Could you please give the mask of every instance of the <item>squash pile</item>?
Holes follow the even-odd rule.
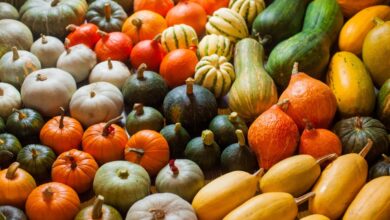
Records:
[[[0,0],[0,219],[30,220],[87,220],[91,219],[114,220],[173,220],[290,220],[301,219],[390,220],[390,0],[90,0]]]

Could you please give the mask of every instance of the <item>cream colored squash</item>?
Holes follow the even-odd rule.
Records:
[[[131,74],[127,66],[123,63],[122,62],[113,60],[113,61],[109,59],[98,64],[93,68],[89,76],[89,83],[99,82],[103,81],[104,82],[108,82],[114,85],[119,89],[122,89],[122,87],[126,80],[130,75]]]
[[[215,54],[226,57],[227,60],[230,61],[232,57],[233,53],[234,44],[226,37],[222,35],[211,34],[203,37],[198,46],[198,53],[201,58],[205,56],[209,56]]]
[[[263,0],[230,0],[229,4],[229,8],[230,8],[241,15],[245,20],[249,28],[251,28],[254,20],[258,14],[262,12],[265,8],[265,4]]]
[[[0,117],[7,119],[10,114],[11,114],[13,109],[19,109],[21,106],[21,96],[18,90],[10,84],[6,83],[0,82]]]
[[[65,50],[64,45],[59,39],[51,36],[47,36],[41,35],[41,38],[37,39],[32,45],[30,49],[31,53],[35,54],[40,61],[43,68],[56,67],[57,61],[59,57],[64,51]]]
[[[169,52],[176,49],[188,49],[192,46],[197,46],[198,42],[198,38],[196,33],[194,29],[190,26],[185,24],[178,24],[180,25],[176,25],[169,27],[162,32],[161,43],[164,49],[168,52]]]

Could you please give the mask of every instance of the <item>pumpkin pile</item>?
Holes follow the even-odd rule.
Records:
[[[324,220],[328,219],[363,220],[389,220],[390,213],[390,0],[87,0],[0,0],[0,219],[30,220],[87,220],[91,219],[114,220],[160,220],[164,219],[203,220]]]

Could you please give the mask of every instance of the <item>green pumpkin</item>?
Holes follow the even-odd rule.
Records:
[[[111,206],[107,205],[104,204],[104,197],[99,195],[95,200],[93,204],[93,205],[88,206],[79,211],[74,220],[88,220],[92,219],[109,220],[122,220],[122,216],[121,215],[116,209]]]
[[[387,129],[390,129],[390,79],[388,79],[381,87],[377,97],[377,114],[380,121],[385,125]]]
[[[144,106],[141,104],[138,103],[134,104],[133,110],[128,116],[126,120],[126,129],[129,134],[132,135],[142,130],[149,130],[160,131],[164,126],[164,119],[160,112],[155,109],[151,107]]]
[[[11,206],[6,205],[4,206],[0,206],[0,219],[3,220],[27,220],[27,218],[23,211],[18,208]]]
[[[147,171],[139,165],[126,161],[114,161],[105,164],[98,169],[94,178],[93,187],[95,194],[104,196],[105,203],[114,207],[124,214],[135,202],[149,195],[151,182]]]
[[[3,19],[13,19],[17,20],[19,18],[19,14],[17,9],[15,7],[8,3],[2,2],[0,2],[0,20]]]
[[[369,171],[369,179],[371,180],[378,177],[385,176],[390,176],[390,157],[384,154],[382,154],[382,160],[380,160],[371,167]]]
[[[152,71],[146,71],[146,65],[140,65],[137,71],[137,74],[134,74],[129,77],[124,84],[122,89],[122,93],[124,97],[125,102],[131,106],[137,103],[142,103],[147,106],[158,108],[162,105],[164,98],[168,92],[168,88],[166,83],[164,79],[158,74]]]
[[[6,129],[9,133],[13,134],[19,138],[22,139],[32,138],[31,137],[39,135],[40,131],[44,124],[45,123],[41,115],[36,111],[31,109],[25,108],[26,109],[16,110],[8,117],[6,124]]]
[[[31,144],[22,148],[19,152],[17,156],[17,160],[20,164],[20,167],[32,175],[36,179],[41,180],[45,180],[51,177],[51,169],[52,165],[56,159],[56,156],[52,149],[46,146],[37,144]]]
[[[203,171],[208,170],[215,167],[219,164],[221,151],[219,146],[214,140],[214,135],[212,131],[208,130],[203,130],[201,137],[197,137],[191,140],[187,145],[184,153],[186,158],[193,161],[201,167]]]
[[[16,47],[21,50],[29,50],[33,42],[33,37],[31,32],[29,28],[24,24],[22,22],[10,19],[2,19],[0,22],[0,58],[7,52],[11,50],[11,48],[15,46]]]
[[[114,1],[120,5],[128,14],[131,14],[133,11],[133,0],[112,0]],[[92,3],[93,2],[97,0],[87,0],[88,4]]]
[[[387,154],[389,151],[388,147],[389,143],[385,126],[378,120],[370,117],[354,117],[342,120],[336,123],[335,127],[333,129],[334,133],[339,137],[342,143],[343,148],[342,152],[343,154],[352,153],[359,153],[367,143],[367,139],[371,139],[373,141],[373,145],[366,158],[368,162],[373,162],[377,160],[382,154]]]
[[[222,168],[225,172],[229,172],[237,170],[240,170],[252,173],[258,169],[258,164],[256,156],[249,146],[246,145],[245,137],[242,130],[237,130],[235,131],[238,142],[229,146],[222,152],[221,157],[221,164]]]
[[[235,133],[237,129],[241,129],[244,134],[244,136],[246,136],[248,131],[248,128],[245,122],[240,118],[236,112],[233,112],[229,114],[231,115],[219,115],[217,116],[210,122],[209,129],[214,133],[216,141],[221,148],[221,149],[225,149],[228,146],[234,143],[237,143],[237,137]]]
[[[191,138],[187,131],[182,126],[180,123],[175,123],[177,124],[172,124],[164,127],[160,132],[160,134],[167,140],[170,150],[169,148],[170,154],[170,158],[175,158],[175,159],[183,157],[185,148],[187,144],[191,139]]]
[[[22,148],[22,147],[19,141],[14,135],[6,133],[2,133],[4,134],[0,134],[0,168],[4,169],[5,168],[9,166],[10,164],[16,160],[18,153]]]
[[[4,121],[2,117],[0,117],[0,133],[4,133],[5,131],[5,125]]]
[[[99,29],[105,32],[120,32],[123,24],[127,17],[126,13],[120,5],[114,1],[108,0],[101,0],[90,3],[86,16],[87,22],[95,24],[99,27]]]

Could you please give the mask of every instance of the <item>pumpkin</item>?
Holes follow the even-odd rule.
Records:
[[[18,10],[15,7],[8,3],[4,2],[0,2],[0,20],[3,19],[11,19],[18,20],[19,16]]]
[[[55,0],[50,1],[42,0],[29,0],[21,7],[19,12],[21,21],[27,25],[35,36],[40,36],[38,35],[43,34],[60,38],[64,38],[66,34],[66,30],[65,29],[67,25],[72,24],[81,25],[84,21],[88,6],[85,0],[71,0],[67,1]],[[60,16],[61,20],[57,20]]]
[[[174,2],[171,0],[134,0],[134,10],[135,12],[143,10],[149,10],[157,13],[164,17],[165,17],[168,11],[173,7],[174,7]]]
[[[0,26],[2,27],[0,31],[0,58],[14,46],[22,50],[29,50],[33,42],[33,37],[31,32],[29,28],[24,24],[22,22],[10,19],[1,19],[0,22]]]
[[[119,89],[115,86],[109,83],[105,82],[96,82],[82,87],[77,90],[73,95],[70,102],[70,112],[71,116],[81,122],[85,127],[101,122],[107,121],[118,116],[122,113],[123,109],[123,99],[122,94]]]
[[[390,159],[387,155],[383,154],[382,155],[382,159],[375,163],[369,170],[369,178],[370,180],[383,176],[390,176]]]
[[[101,36],[97,33],[98,29],[98,28],[95,24],[91,23],[85,23],[79,26],[72,24],[71,24],[66,27],[66,31],[71,33],[69,33],[66,38],[67,39],[69,40],[69,47],[79,44],[84,44],[90,48],[94,50],[95,44],[99,41],[100,37]]]
[[[207,128],[209,121],[217,115],[217,103],[215,98],[213,94],[208,90],[200,86],[194,85],[194,80],[190,78],[186,80],[186,84],[178,87],[170,91],[166,96],[164,100],[163,107],[163,112],[168,124],[180,122],[187,129],[190,134],[198,135],[202,130]]]
[[[366,8],[375,5],[380,4],[385,1],[383,0],[368,0],[364,1],[346,0],[337,0],[338,3],[345,17],[351,17],[358,12]]]
[[[141,130],[130,137],[127,143],[124,151],[126,160],[140,165],[146,169],[150,176],[156,176],[161,169],[168,163],[169,159],[169,147],[167,142],[162,135],[157,132],[150,130]]]
[[[177,49],[189,49],[193,46],[196,46],[198,43],[198,38],[195,30],[191,26],[184,24],[180,24],[169,27],[162,32],[161,43],[164,48],[167,52],[170,52]]]
[[[40,131],[44,124],[44,121],[42,117],[39,113],[34,110],[26,108],[18,110],[14,109],[14,111],[8,118],[6,124],[6,129],[9,133],[13,134],[17,137],[22,139],[31,137],[37,135]]]
[[[138,69],[144,62],[146,65],[148,70],[153,70],[151,71],[157,72],[159,71],[160,65],[166,53],[162,45],[161,44],[161,34],[157,34],[153,39],[154,40],[147,40],[141,41],[135,45],[130,55],[130,61],[132,66]]]
[[[60,40],[54,37],[49,36],[41,35],[41,38],[37,39],[32,45],[30,49],[31,53],[33,53],[40,61],[42,68],[45,68],[56,67],[57,61],[60,56],[63,52],[65,50],[64,45]]]
[[[42,68],[39,59],[33,54],[27,51],[22,50],[18,50],[16,47],[12,47],[12,51],[7,52],[1,57],[0,62],[0,81],[11,84],[19,90],[26,76],[32,72],[36,70]]]
[[[76,90],[76,83],[71,74],[60,69],[54,68],[48,68],[44,69],[35,71],[26,77],[25,81],[22,85],[21,90],[21,96],[24,106],[30,108],[34,109],[38,111],[44,116],[52,117],[60,113],[60,106],[67,110],[72,96]],[[46,101],[50,99],[50,102]]]
[[[369,137],[373,142],[373,147],[369,152],[366,158],[370,163],[375,161],[383,154],[387,154],[389,151],[388,147],[389,143],[385,126],[378,120],[370,117],[351,117],[353,118],[344,119],[336,123],[333,130],[340,139],[343,147],[342,154],[353,153],[357,153],[361,151],[366,144]]]
[[[90,23],[92,23],[98,26],[100,30],[107,32],[112,32],[121,31],[122,26],[127,16],[126,12],[124,10],[117,2],[113,1],[104,0],[98,0],[100,1],[95,1],[89,5],[88,10],[86,14],[86,20]]]
[[[181,123],[177,123],[169,125],[168,125],[163,128],[160,132],[161,135],[165,138],[168,143],[169,146],[170,158],[182,158],[184,155],[184,151],[187,144],[190,140],[191,138],[186,129],[182,127]]]
[[[17,109],[21,107],[21,96],[18,90],[10,84],[6,83],[0,82],[0,117],[4,118],[5,120],[11,114],[13,109]]]
[[[122,93],[125,101],[128,105],[132,106],[136,103],[143,103],[144,105],[159,108],[163,102],[164,98],[168,91],[168,87],[166,83],[162,77],[158,73],[151,71],[146,71],[147,67],[144,63],[138,67],[136,74],[131,75],[124,83],[122,90]]]
[[[229,3],[229,0],[189,0],[195,2],[199,4],[204,8],[208,15],[212,15],[214,11],[218,10],[219,8],[228,7]]]
[[[25,2],[25,0],[3,0],[1,1],[6,2],[12,5],[16,8],[19,9]]]
[[[205,184],[204,175],[202,171],[198,165],[192,161],[186,159],[182,159],[174,160],[174,159],[169,161],[169,164],[164,167],[158,174],[156,178],[156,188],[158,192],[163,193],[173,193],[179,196],[189,202],[191,202],[193,198],[196,194]]]
[[[119,61],[113,60],[113,62],[110,58],[106,61],[104,61],[96,65],[92,70],[89,76],[89,83],[102,82],[100,81],[107,82],[108,82],[114,85],[119,89],[122,89],[122,87],[127,78],[130,76],[130,72],[127,66],[123,63]]]
[[[95,50],[96,55],[99,61],[109,60],[107,59],[117,60],[123,62],[127,61],[131,52],[133,45],[131,38],[124,34],[120,32],[115,32],[107,33],[99,30],[98,32],[101,37],[101,39],[96,43]]]
[[[150,187],[150,179],[148,174],[145,169],[138,165],[127,161],[116,161],[107,163],[100,167],[96,173],[93,185],[94,192],[98,195],[102,195],[105,199],[105,203],[112,206],[122,213],[124,213],[137,201],[149,195]]]
[[[82,145],[83,151],[88,153],[94,157],[99,164],[103,164],[111,161],[120,160],[124,159],[124,149],[128,139],[126,132],[120,125],[113,124],[122,118],[121,116],[116,118],[112,119],[106,123],[101,123],[90,126],[84,133],[82,140]]]
[[[390,127],[390,112],[388,109],[388,103],[390,99],[389,100],[390,88],[390,80],[387,80],[381,87],[377,96],[377,110],[376,112],[379,120],[389,129]]]
[[[4,168],[8,167],[11,163],[15,161],[18,153],[22,148],[22,146],[18,139],[13,135],[11,134],[5,133],[1,133],[0,136],[0,168]]]
[[[19,163],[15,162],[7,169],[0,171],[0,183],[2,187],[0,189],[0,205],[9,205],[16,206],[20,208],[23,208],[28,196],[31,192],[36,186],[34,178],[28,173],[22,169],[19,168]]]
[[[261,13],[265,8],[265,4],[263,0],[253,0],[255,1],[249,0],[230,0],[229,4],[229,8],[230,8],[241,15],[245,20],[249,29],[252,27],[252,24],[257,15]]]
[[[3,218],[3,219],[20,220],[27,220],[27,218],[23,211],[21,209],[11,206],[6,205],[4,206],[0,206],[0,216],[4,217]]]
[[[137,103],[135,105],[134,103],[133,111],[129,113],[129,114],[126,120],[126,129],[129,134],[132,135],[142,130],[149,130],[160,131],[164,126],[164,119],[160,112],[155,109],[151,107],[143,106],[143,104]]]
[[[225,57],[228,61],[231,60],[233,52],[233,43],[226,37],[222,35],[210,34],[212,35],[207,35],[203,37],[198,46],[198,53],[201,58],[202,58],[206,56],[210,56],[214,54]]]
[[[30,220],[48,220],[52,219],[65,220],[73,219],[79,211],[80,202],[79,198],[77,194],[73,189],[66,185],[61,183],[54,182],[50,182],[41,185],[34,189],[29,196],[26,203],[26,214]]]
[[[100,195],[95,198],[93,205],[88,206],[79,211],[80,212],[76,215],[75,220],[87,220],[91,219],[114,220],[122,220],[122,216],[121,215],[116,209],[111,206],[107,205],[104,204],[104,197]]]
[[[61,153],[54,162],[52,166],[51,176],[53,181],[63,183],[71,187],[78,193],[82,193],[87,191],[92,185],[95,174],[98,168],[98,165],[93,157],[89,154],[85,152],[74,149]]]
[[[133,9],[133,0],[113,0],[117,3],[127,12],[130,13],[132,13]],[[92,3],[93,2],[97,0],[87,0],[88,3]]]

